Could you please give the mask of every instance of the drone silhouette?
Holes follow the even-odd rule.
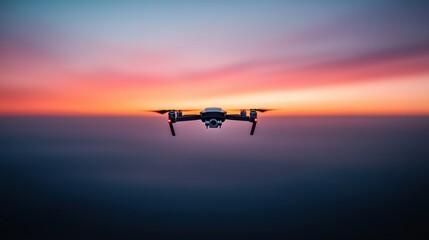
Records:
[[[164,110],[152,110],[149,112],[155,112],[161,114],[168,113],[168,122],[171,132],[172,136],[175,136],[175,132],[173,124],[177,122],[187,121],[200,120],[205,123],[206,128],[221,128],[223,122],[226,120],[242,121],[251,122],[252,124],[250,135],[253,135],[258,121],[257,112],[265,112],[270,111],[275,109],[249,109],[249,116],[246,109],[239,109],[240,113],[238,114],[227,114],[227,112],[221,108],[217,107],[209,107],[201,111],[200,114],[189,114],[183,115],[183,112],[188,111],[198,111],[194,109],[192,110],[176,110],[172,109]]]

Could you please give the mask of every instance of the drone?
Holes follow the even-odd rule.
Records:
[[[200,114],[183,114],[183,112],[188,111],[197,111],[195,110],[176,110],[172,109],[166,110],[155,110],[149,111],[161,114],[168,113],[168,117],[167,121],[169,125],[171,132],[172,136],[176,136],[173,124],[179,122],[187,121],[200,120],[205,124],[206,128],[220,128],[225,120],[243,121],[252,123],[250,135],[254,135],[255,130],[258,120],[257,116],[257,112],[266,112],[274,109],[249,109],[249,116],[246,109],[240,109],[240,114],[229,114],[221,108],[217,107],[209,107],[201,111]]]

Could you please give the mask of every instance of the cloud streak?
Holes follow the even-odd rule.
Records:
[[[85,26],[74,20],[82,6],[77,3],[66,10],[57,4],[27,5],[7,5],[8,10],[0,27],[0,99],[3,103],[0,113],[12,112],[39,111],[124,113],[135,109],[165,107],[180,102],[190,105],[210,101],[229,99],[247,94],[262,95],[272,92],[332,88],[347,92],[342,86],[352,89],[361,84],[384,84],[390,81],[406,81],[417,76],[429,76],[429,36],[422,23],[427,17],[418,6],[396,2],[387,6],[384,2],[376,1],[375,3],[341,4],[337,7],[322,8],[315,12],[316,5],[308,3],[295,6],[288,3],[278,3],[257,8],[258,4],[251,4],[240,12],[232,14],[231,10],[216,5],[216,14],[200,15],[200,25],[191,14],[180,22],[181,16],[172,14],[177,18],[161,19],[156,15],[146,17],[122,15],[114,9],[119,6],[106,4],[103,8],[105,12],[94,11],[96,7],[91,5],[82,17],[89,22]],[[195,9],[210,11],[209,5],[190,5],[176,13],[183,13]],[[124,26],[119,30],[108,21],[114,15]],[[294,9],[311,15],[312,21],[307,21],[301,16],[292,14]],[[150,9],[162,11],[166,7],[153,4]],[[288,9],[289,15],[279,14],[278,9]],[[408,87],[407,91],[418,90],[416,85]],[[276,105],[280,98],[266,104]],[[341,112],[345,106],[339,104],[337,111]],[[341,97],[344,92],[330,92]],[[31,6],[40,10],[28,12]],[[396,92],[408,96],[410,92]],[[218,20],[223,13],[227,18]],[[255,24],[254,28],[245,23]],[[122,6],[126,10],[131,6]]]

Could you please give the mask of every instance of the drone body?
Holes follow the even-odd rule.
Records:
[[[247,115],[247,111],[245,109],[241,109],[239,114],[229,114],[221,108],[215,107],[209,107],[211,108],[206,108],[198,114],[191,114],[183,115],[183,110],[160,110],[152,111],[162,114],[168,113],[168,121],[172,135],[175,136],[175,132],[173,124],[178,122],[185,121],[201,120],[205,124],[206,128],[220,128],[225,120],[230,120],[252,122],[252,127],[250,132],[250,136],[254,134],[255,128],[258,120],[257,117],[257,112],[265,112],[271,109],[249,109],[249,115]]]

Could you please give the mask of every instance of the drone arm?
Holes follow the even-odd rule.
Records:
[[[182,121],[188,121],[199,120],[202,118],[200,117],[202,116],[198,115],[194,114],[196,115],[184,115],[176,118],[176,120],[177,122]]]
[[[243,116],[238,114],[235,114],[231,115],[226,115],[226,119],[230,120],[243,121],[250,121],[250,118],[247,116]]]

